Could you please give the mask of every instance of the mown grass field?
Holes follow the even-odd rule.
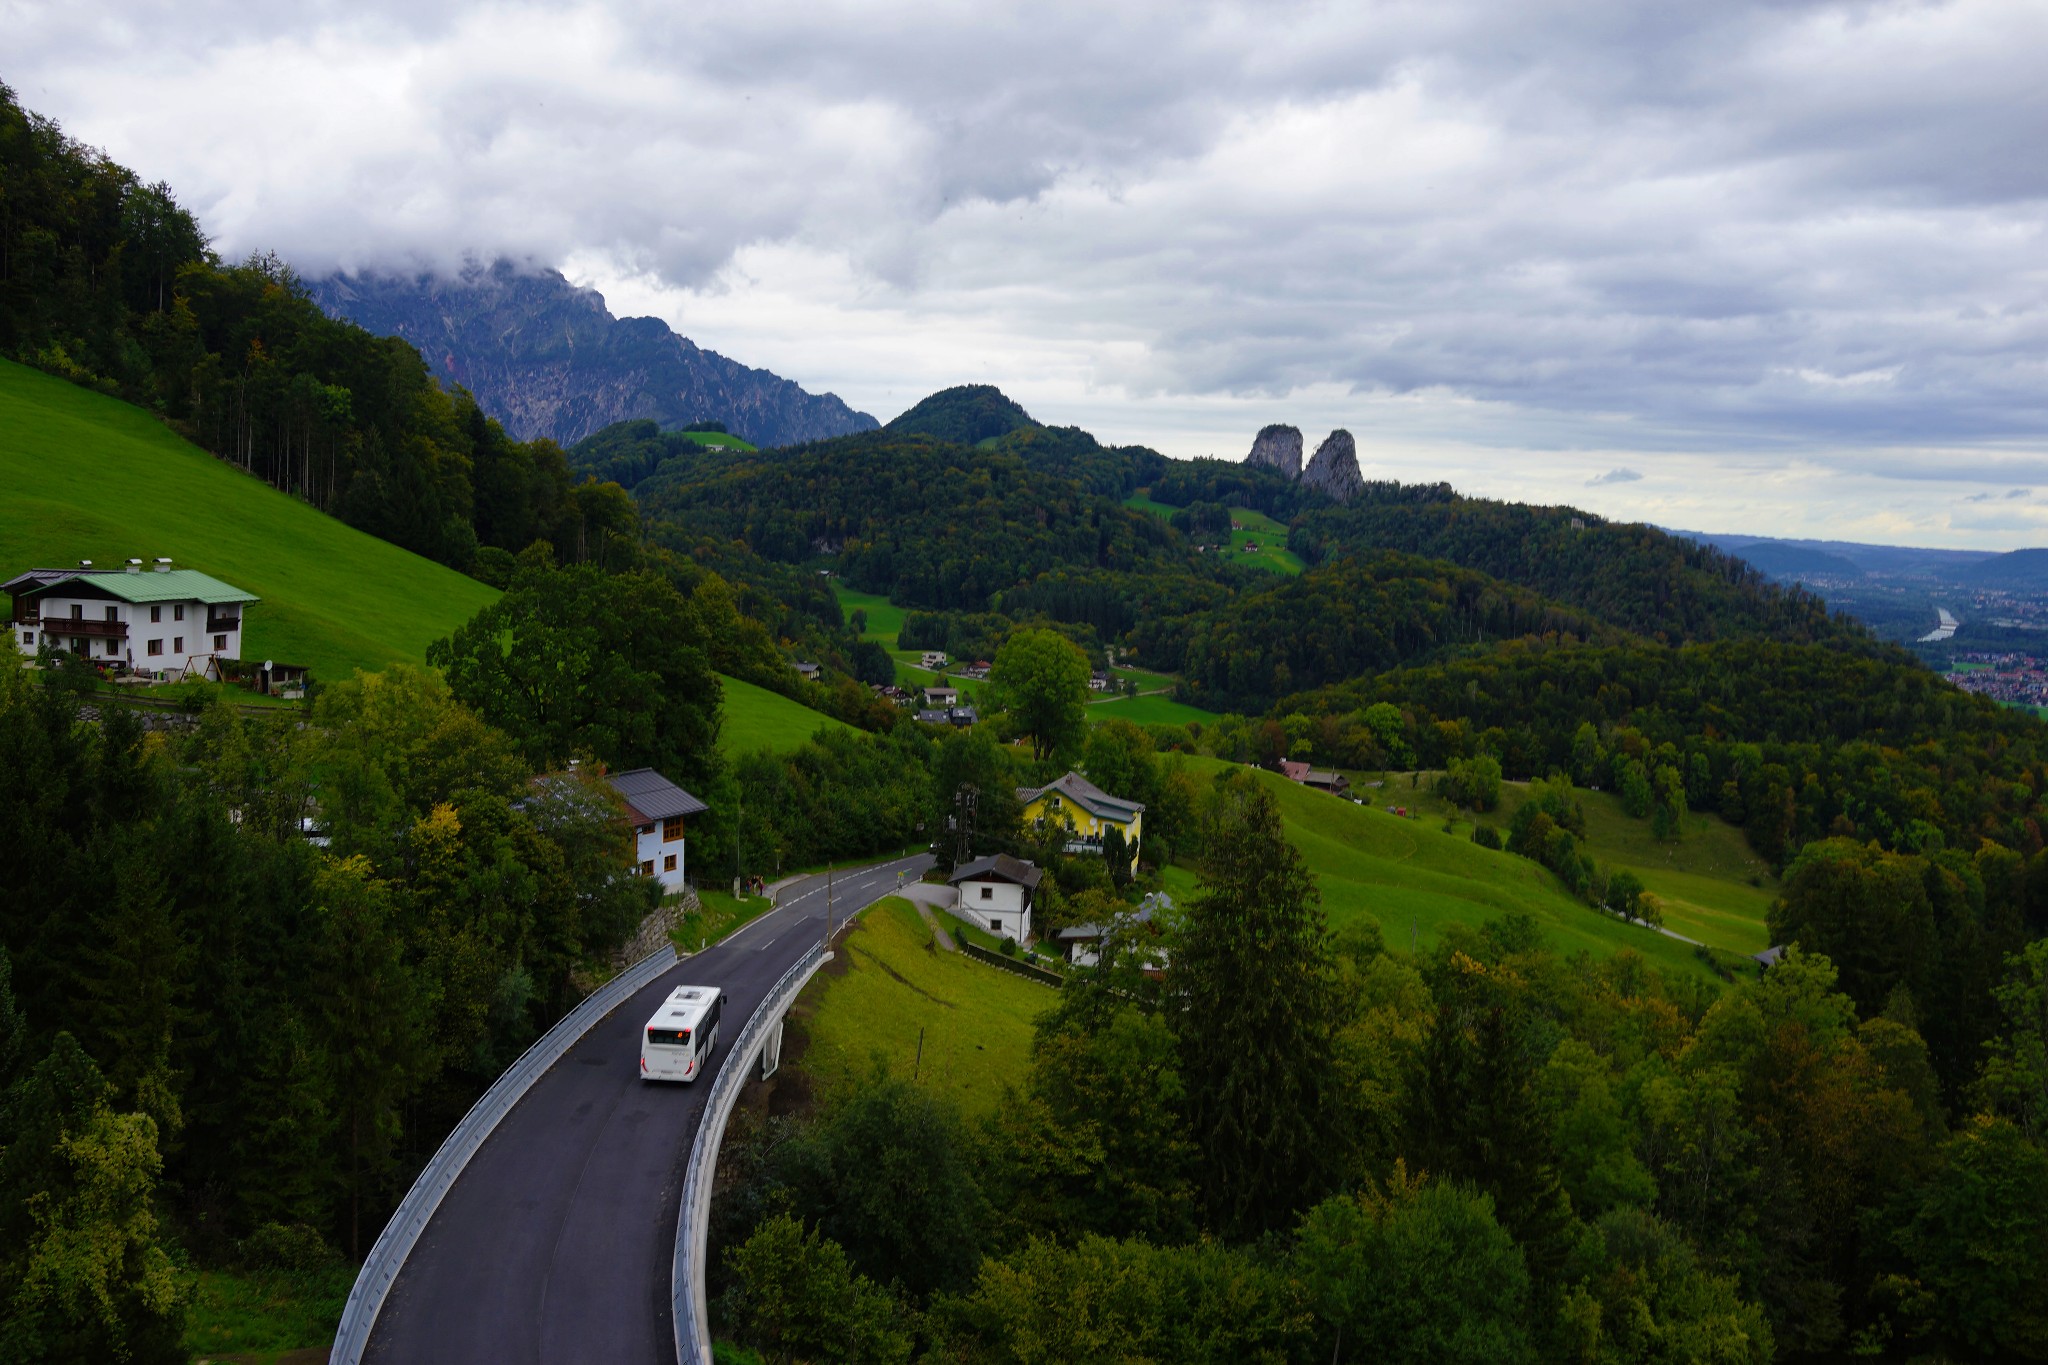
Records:
[[[1164,725],[1181,726],[1192,722],[1207,725],[1218,719],[1218,714],[1159,695],[1142,695],[1135,698],[1119,698],[1088,704],[1085,717],[1093,724],[1119,717],[1143,725]]]
[[[756,451],[757,447],[740,437],[727,433],[705,432],[686,432],[675,433],[700,445],[750,453]]]
[[[1575,793],[1587,816],[1586,847],[1603,867],[1633,870],[1661,903],[1667,928],[1708,945],[1748,955],[1769,947],[1764,918],[1779,886],[1768,865],[1751,850],[1740,830],[1714,815],[1694,812],[1686,817],[1680,841],[1657,841],[1650,822],[1627,816],[1617,795],[1583,789]],[[1387,798],[1423,810],[1440,825],[1444,818],[1454,818],[1459,835],[1469,835],[1474,817],[1470,811],[1454,811],[1426,788],[1431,776],[1425,773],[1418,789],[1397,778]],[[1528,784],[1503,782],[1499,808],[1478,818],[1505,831],[1515,812],[1527,800]]]
[[[872,1075],[878,1059],[895,1076],[909,1079],[955,1101],[969,1118],[990,1112],[1006,1086],[1021,1085],[1028,1065],[1034,1019],[1055,1001],[1054,989],[934,946],[932,932],[907,900],[891,896],[866,911],[838,950],[845,961],[844,973],[822,972],[801,995],[797,1008],[808,1030],[808,1044],[800,1064],[828,1099]],[[922,1062],[917,1061],[920,1029],[923,1033]]]
[[[1305,567],[1300,558],[1287,549],[1288,528],[1263,513],[1243,508],[1231,508],[1233,527],[1227,549],[1222,552],[1227,559],[1280,573],[1292,575],[1302,573]],[[1142,490],[1124,500],[1124,506],[1168,520],[1180,509],[1154,500]]]
[[[400,660],[421,661],[429,642],[452,631],[497,595],[480,582],[342,524],[185,443],[142,410],[15,364],[0,361],[0,559],[0,578],[37,566],[66,567],[85,557],[111,567],[130,557],[168,557],[255,593],[263,600],[249,608],[245,656],[309,665],[329,682]]]
[[[1360,915],[1376,919],[1389,946],[1402,950],[1433,945],[1451,923],[1475,926],[1510,913],[1527,912],[1542,924],[1553,947],[1568,953],[1584,949],[1602,957],[1630,947],[1664,971],[1705,975],[1709,971],[1688,946],[1646,928],[1625,924],[1582,903],[1532,860],[1477,847],[1465,833],[1444,834],[1441,818],[1404,819],[1311,790],[1272,773],[1247,769],[1276,795],[1287,831],[1317,876],[1325,909],[1334,927]],[[1235,766],[1213,758],[1186,759],[1197,773],[1212,774]],[[1405,790],[1386,799],[1407,804]]]
[[[718,742],[719,751],[731,756],[766,748],[780,753],[795,749],[813,737],[820,728],[845,731],[854,727],[781,695],[739,679],[720,674],[724,693],[723,719]]]

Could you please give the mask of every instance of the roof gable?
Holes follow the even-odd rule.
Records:
[[[1035,789],[1021,788],[1017,794],[1021,803],[1028,806],[1049,792],[1058,792],[1098,817],[1125,824],[1145,809],[1144,804],[1110,795],[1091,783],[1077,772],[1070,771],[1053,782]]]
[[[605,775],[606,779],[641,823],[706,812],[709,806],[650,767]]]
[[[26,590],[62,595],[67,588],[80,588],[132,603],[158,603],[174,601],[197,601],[209,605],[258,602],[261,598],[196,570],[185,569],[131,573],[124,570],[81,570],[59,571],[34,569],[7,582],[7,590]]]

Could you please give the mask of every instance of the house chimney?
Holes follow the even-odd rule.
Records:
[[[142,570],[142,560],[138,558],[129,558],[126,563],[126,572],[132,574],[139,574]]]
[[[157,557],[154,563],[155,571],[161,573],[170,572],[172,565],[172,559],[165,557]]]

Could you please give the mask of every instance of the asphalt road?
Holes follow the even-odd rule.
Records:
[[[374,1325],[364,1360],[384,1365],[573,1365],[676,1365],[670,1292],[674,1239],[685,1166],[711,1083],[745,1023],[781,976],[823,934],[827,884],[821,875],[784,889],[779,906],[716,947],[686,960],[614,1009],[532,1086],[465,1168],[413,1248]],[[730,996],[717,1049],[705,1074],[692,1084],[647,1084],[638,1079],[639,1033],[660,1000],[679,984],[718,986]],[[834,922],[896,889],[899,870],[913,881],[932,859],[922,855],[834,876],[832,894]]]

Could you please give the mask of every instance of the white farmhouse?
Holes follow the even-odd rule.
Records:
[[[635,826],[637,869],[640,875],[657,878],[666,894],[681,891],[685,885],[686,867],[684,818],[708,810],[706,804],[651,768],[643,768],[607,775],[607,780],[628,807],[628,817]]]
[[[1003,853],[959,865],[947,880],[960,889],[956,913],[973,924],[1022,944],[1030,940],[1032,894],[1042,878],[1042,871],[1030,863]]]
[[[260,599],[199,571],[174,568],[170,559],[157,559],[148,573],[139,559],[130,559],[123,570],[95,570],[89,560],[70,570],[32,569],[0,586],[13,597],[10,627],[19,651],[32,655],[45,646],[168,680],[182,679],[189,672],[206,673],[215,661],[241,658],[244,607]]]

